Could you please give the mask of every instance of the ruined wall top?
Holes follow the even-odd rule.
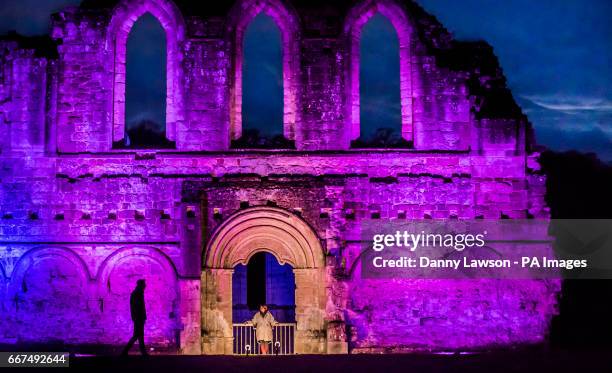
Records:
[[[141,15],[149,13],[159,20],[167,35],[166,138],[176,144],[171,151],[228,151],[241,135],[242,34],[254,15],[264,12],[275,20],[282,34],[284,93],[284,135],[299,151],[338,151],[355,150],[353,143],[359,136],[359,39],[361,28],[372,15],[379,13],[388,18],[396,29],[400,45],[402,136],[413,151],[453,151],[504,154],[528,154],[534,142],[530,125],[513,98],[492,47],[485,42],[458,42],[436,19],[411,0],[313,0],[248,0],[204,2],[181,0],[84,0],[80,6],[68,8],[53,15],[50,38],[31,39],[10,35],[0,39],[1,86],[8,96],[0,108],[0,112],[32,111],[33,105],[44,103],[44,114],[17,125],[16,114],[5,114],[15,128],[8,131],[44,132],[46,139],[36,144],[52,153],[117,152],[115,145],[124,138],[126,41],[131,28]],[[9,92],[25,80],[38,83],[43,87],[31,93],[28,100],[11,100]],[[36,73],[16,73],[14,61],[24,57],[18,50],[31,50],[27,57],[40,65]],[[5,149],[16,149],[15,142],[8,135],[0,144]]]

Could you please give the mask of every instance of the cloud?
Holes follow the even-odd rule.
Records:
[[[545,96],[537,95],[522,95],[521,97],[545,109],[569,113],[581,111],[600,112],[612,112],[612,101],[604,98],[592,97],[581,97],[577,96],[573,97],[554,95]]]
[[[587,96],[581,96],[541,95],[536,97],[530,96],[517,96],[518,101],[533,123],[536,133],[536,142],[557,151],[576,150],[583,152],[596,152],[603,161],[612,161],[612,110],[606,107],[606,100]]]

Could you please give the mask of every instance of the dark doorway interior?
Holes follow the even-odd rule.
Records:
[[[286,264],[281,266],[272,254],[261,252],[254,255],[249,261],[247,265],[239,265],[234,268],[232,283],[233,299],[233,321],[238,324],[251,319],[253,314],[258,310],[259,304],[266,303],[277,321],[290,323],[295,322],[295,279],[292,266]]]
[[[266,303],[266,256],[264,253],[260,253],[253,256],[246,267],[247,273],[247,305],[249,310],[256,310],[260,304]]]

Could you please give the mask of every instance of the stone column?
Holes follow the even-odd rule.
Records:
[[[200,295],[200,279],[180,279],[178,284],[179,288],[181,302],[180,303],[180,317],[182,328],[180,334],[180,354],[195,355],[201,354],[200,329],[201,316]]]
[[[201,279],[202,318],[201,322],[202,352],[204,354],[233,354],[232,307],[232,279],[233,269],[206,269],[202,272]]]
[[[295,294],[296,312],[296,318],[297,326],[296,331],[295,352],[299,354],[321,354],[326,352],[326,339],[325,316],[325,286],[322,285],[323,277],[323,273],[322,269],[294,269],[296,288]]]
[[[346,331],[345,312],[347,308],[348,290],[347,284],[334,275],[334,271],[337,271],[336,267],[328,263],[326,270],[326,284],[328,288],[327,293],[326,313],[327,329],[327,354],[348,354],[348,340]]]
[[[346,323],[342,320],[335,320],[327,323],[327,354],[348,354],[348,343],[346,333]]]

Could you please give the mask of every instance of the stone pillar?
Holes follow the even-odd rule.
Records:
[[[233,269],[206,269],[202,272],[201,279],[201,295],[202,303],[201,326],[202,354],[233,354],[232,307],[232,279]]]
[[[326,278],[325,282],[328,288],[327,293],[326,313],[327,329],[327,354],[348,354],[348,337],[346,331],[345,310],[348,309],[347,305],[347,301],[349,297],[347,283],[339,279],[334,273],[337,269],[335,264],[331,264],[336,260],[329,260],[326,269]]]
[[[348,354],[348,343],[346,333],[346,326],[345,321],[339,320],[337,321],[329,321],[327,324],[327,351],[326,349],[327,354]]]
[[[202,266],[201,262],[202,232],[202,223],[203,219],[201,209],[199,205],[199,201],[191,203],[183,203],[177,212],[181,217],[177,224],[181,227],[180,234],[182,267],[185,276],[196,277],[200,276]]]
[[[180,300],[180,318],[182,326],[180,334],[180,344],[179,348],[181,354],[194,355],[201,354],[201,344],[200,339],[201,331],[200,324],[201,320],[200,291],[200,279],[179,279]]]
[[[325,286],[321,286],[324,279],[322,269],[309,269],[294,269],[296,289],[295,293],[296,313],[296,319],[297,325],[296,329],[295,352],[298,354],[321,354],[326,352],[326,338],[325,315]]]
[[[179,231],[181,246],[182,274],[184,278],[179,281],[179,287],[181,300],[180,309],[181,327],[179,351],[183,354],[201,354],[201,322],[202,318],[201,295],[201,230],[201,215],[199,207],[196,203],[183,203],[176,211],[176,215],[180,216],[179,225],[182,229]]]

